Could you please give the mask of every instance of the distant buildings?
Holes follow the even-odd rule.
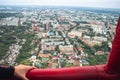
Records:
[[[10,25],[14,26],[18,26],[19,18],[11,17],[3,19],[5,20],[4,24],[10,26]]]
[[[76,36],[81,37],[82,36],[82,32],[81,32],[77,30],[72,30],[72,31],[68,33],[68,36],[71,38],[75,38]]]
[[[15,63],[15,61],[20,52],[18,51],[23,47],[18,45],[18,44],[12,44],[9,48],[9,50],[6,55],[7,58],[4,60],[7,61],[9,65],[14,65]]]
[[[74,49],[73,45],[66,45],[64,46],[60,45],[59,48],[62,53],[69,56],[70,54],[70,56],[74,56],[75,54],[74,50],[73,47]]]
[[[93,30],[93,32],[102,34],[103,32],[103,26],[101,25],[94,25],[92,24],[91,26]]]
[[[94,45],[98,45],[99,46],[104,42],[109,42],[108,46],[111,47],[111,41],[109,41],[114,34],[116,21],[113,19],[116,19],[116,15],[111,14],[101,13],[90,11],[84,11],[73,9],[53,9],[33,9],[22,8],[20,12],[16,11],[21,14],[22,14],[23,17],[19,18],[18,16],[9,17],[0,19],[0,25],[17,26],[26,26],[30,28],[26,30],[24,30],[30,34],[35,34],[35,36],[30,45],[31,48],[30,53],[32,56],[30,57],[30,61],[33,62],[33,65],[36,65],[41,68],[59,68],[63,67],[80,66],[89,65],[90,60],[88,62],[87,58],[92,56],[92,58],[97,55],[105,55],[105,51],[100,50],[96,51],[94,50],[95,53],[91,54],[90,52],[91,49],[92,50]],[[20,46],[17,44],[12,44],[9,48],[8,54],[10,54],[7,59],[4,59],[10,64],[16,63],[15,62],[15,60],[22,46]],[[23,45],[26,41],[24,38],[20,40],[18,38],[17,43],[22,42],[19,44]],[[0,38],[4,32],[4,30],[0,32]],[[85,50],[86,44],[88,47],[88,50],[87,47]],[[109,22],[109,23],[106,22],[110,21]],[[89,46],[90,50],[89,50]]]

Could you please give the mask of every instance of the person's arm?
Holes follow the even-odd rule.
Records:
[[[26,73],[30,70],[37,68],[33,66],[20,65],[16,66],[15,67],[14,76],[23,80],[28,80],[26,76]]]
[[[28,80],[26,76],[26,74],[29,70],[37,68],[33,66],[19,65],[18,66],[12,67],[13,66],[7,67],[5,67],[1,66],[0,69],[0,80],[3,79],[7,79],[14,78],[14,77],[18,78],[22,80]]]
[[[0,66],[0,79],[8,79],[14,77],[14,74],[15,68],[11,66],[10,67]]]

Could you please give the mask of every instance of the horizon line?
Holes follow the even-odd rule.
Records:
[[[67,5],[29,5],[31,4],[27,5],[15,4],[8,4],[10,5],[4,4],[0,4],[0,6],[11,6],[12,7],[13,6],[24,7],[28,7],[32,6],[31,7],[37,6],[41,6],[45,7],[43,6],[48,7],[75,7],[79,8],[77,7],[84,8],[97,8],[110,9],[120,9],[120,8],[110,7],[99,7],[87,6],[79,6],[75,5],[77,6]]]

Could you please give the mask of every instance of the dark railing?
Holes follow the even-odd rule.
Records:
[[[30,79],[28,80],[120,80],[120,19],[119,17],[118,24],[116,29],[116,33],[112,46],[112,50],[111,50],[109,59],[107,64],[103,65],[90,66],[78,67],[69,68],[53,69],[36,69],[28,71],[29,72],[25,75]]]

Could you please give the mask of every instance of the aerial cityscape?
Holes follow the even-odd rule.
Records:
[[[65,67],[82,66],[96,65],[100,64],[104,64],[106,63],[108,59],[109,53],[112,47],[112,43],[115,33],[115,31],[117,23],[120,13],[120,9],[97,8],[78,7],[46,6],[34,6],[36,7],[30,6],[32,7],[24,6],[0,6],[0,64],[9,65],[16,65],[20,64],[31,65],[35,66],[39,68],[61,68]]]

